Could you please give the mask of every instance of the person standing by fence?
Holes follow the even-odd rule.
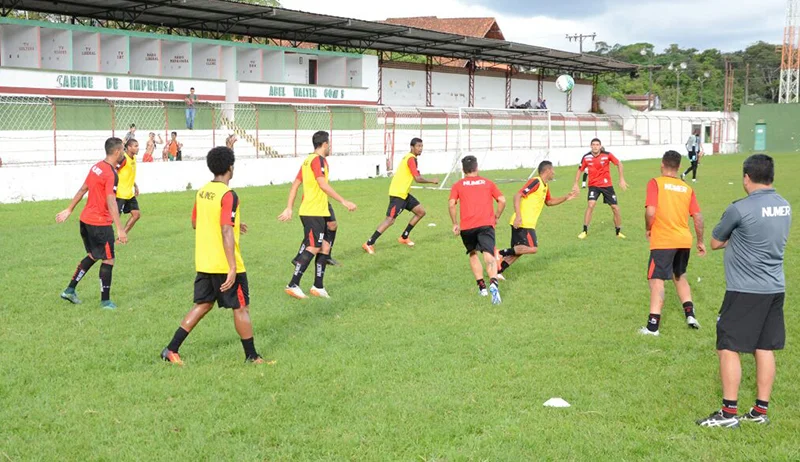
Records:
[[[194,87],[192,87],[189,94],[185,96],[186,110],[185,109],[186,117],[186,129],[193,130],[195,116],[196,114],[196,108],[197,96]]]
[[[163,161],[178,161],[182,160],[182,143],[177,141],[177,132],[172,131],[171,134],[171,139],[166,145],[163,151]]]

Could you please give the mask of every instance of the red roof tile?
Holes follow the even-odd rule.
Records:
[[[440,18],[433,16],[425,17],[389,18],[384,22],[386,23],[436,31],[472,37],[487,38],[505,40],[503,34],[494,18],[489,17],[479,18]]]

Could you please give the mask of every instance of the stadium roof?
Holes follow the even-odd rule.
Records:
[[[501,40],[471,37],[404,26],[324,15],[224,0],[0,0],[0,14],[6,15],[13,9],[115,22],[125,24],[141,24],[204,33],[216,38],[226,34],[283,40],[293,43],[310,42],[347,49],[372,50],[481,61],[536,68],[581,72],[593,74],[604,72],[628,72],[638,69],[636,65],[597,56],[568,52]]]

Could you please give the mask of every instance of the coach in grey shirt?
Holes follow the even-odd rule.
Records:
[[[785,341],[785,332],[783,312],[785,281],[783,262],[785,249],[791,224],[791,208],[788,202],[778,194],[772,186],[774,178],[774,160],[765,154],[756,154],[745,160],[743,167],[743,184],[748,196],[731,204],[714,230],[711,247],[715,250],[725,248],[724,264],[726,279],[726,292],[717,323],[717,344],[723,393],[723,407],[709,417],[696,421],[699,425],[711,427],[738,427],[741,421],[763,424],[770,423],[767,417],[768,403],[775,375],[775,360],[773,351],[783,349]],[[738,393],[741,377],[740,353],[751,353],[755,355],[758,390],[756,402],[749,412],[737,417]]]

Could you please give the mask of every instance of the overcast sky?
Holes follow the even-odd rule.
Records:
[[[597,33],[597,40],[611,44],[645,42],[654,43],[659,50],[673,43],[699,49],[716,48],[726,51],[735,51],[760,40],[775,43],[781,43],[785,17],[786,0],[554,0],[410,0],[392,1],[370,0],[339,0],[322,2],[318,0],[281,0],[282,6],[292,9],[369,20],[379,20],[391,17],[424,16],[453,17],[478,17],[491,16],[496,18],[507,40],[577,52],[578,45],[565,39],[566,34],[582,33],[586,34]],[[586,51],[594,49],[590,41],[583,46]]]

